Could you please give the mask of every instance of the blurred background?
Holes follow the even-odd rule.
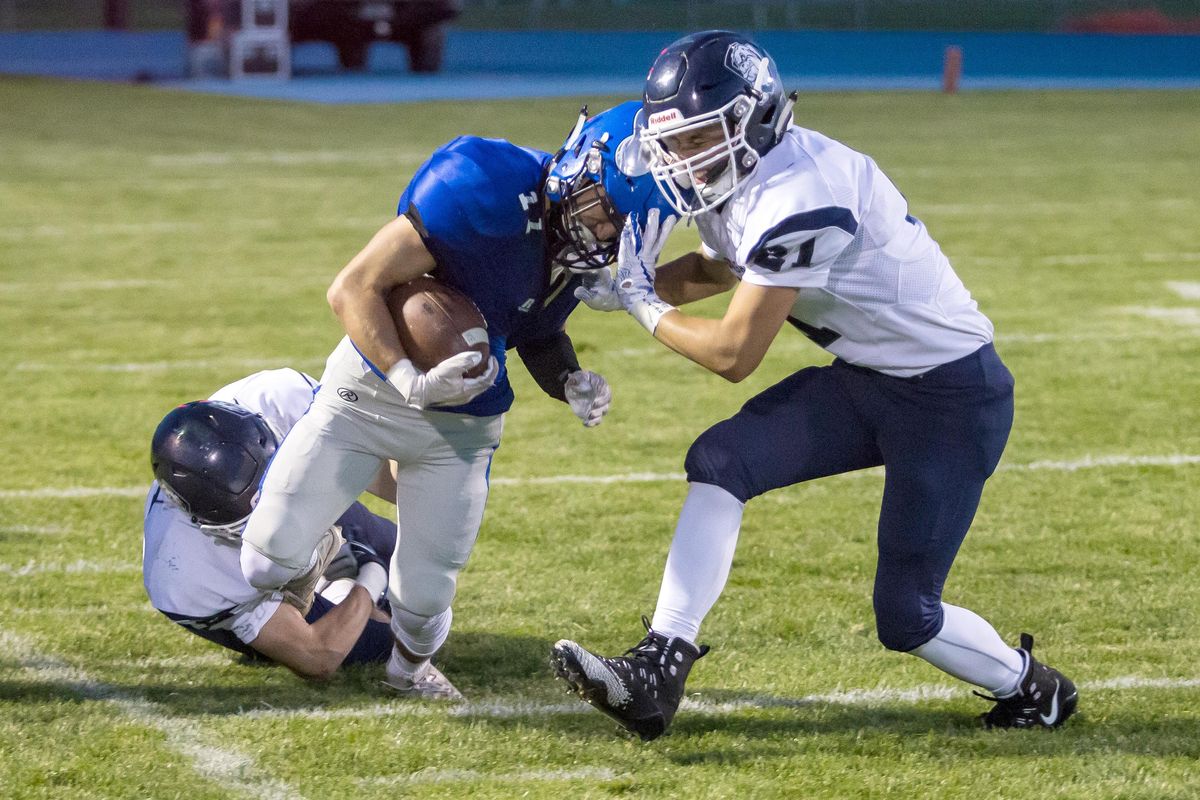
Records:
[[[159,83],[180,89],[334,103],[543,96],[589,93],[637,94],[648,63],[660,48],[684,32],[720,26],[754,34],[776,59],[789,83],[796,89],[1185,88],[1200,86],[1200,0],[657,0],[648,3],[631,0],[0,0],[0,73]]]

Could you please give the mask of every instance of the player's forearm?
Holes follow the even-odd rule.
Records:
[[[706,259],[700,252],[692,252],[659,266],[656,271],[655,280],[656,291],[660,298],[673,305],[681,305],[707,298],[728,290],[736,283],[736,279],[723,264]]]
[[[342,601],[312,624],[312,646],[294,663],[285,663],[289,668],[306,678],[321,680],[330,678],[340,666],[361,635],[374,607],[374,603],[367,590],[362,585],[356,585]]]
[[[676,352],[732,382],[739,382],[751,374],[761,361],[765,351],[750,346],[750,340],[733,331],[729,331],[723,320],[707,319],[686,315],[678,311],[671,311],[662,317],[654,333],[654,337]]]
[[[371,288],[358,285],[339,276],[327,293],[327,300],[348,336],[363,356],[381,371],[386,374],[390,368],[405,356],[396,331],[394,322],[381,294]]]

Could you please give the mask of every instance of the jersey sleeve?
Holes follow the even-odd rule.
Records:
[[[801,288],[820,288],[827,282],[831,264],[853,240],[858,230],[858,220],[850,209],[832,205],[793,213],[774,223],[750,244],[742,261],[747,266],[742,280],[756,285]]]
[[[233,403],[263,416],[281,441],[309,407],[318,384],[316,380],[301,372],[291,369],[279,369],[258,372],[219,389],[209,399]]]
[[[396,212],[409,218],[431,254],[441,264],[451,253],[487,251],[489,241],[525,234],[530,220],[540,221],[537,189],[544,161],[548,156],[504,141],[465,136],[457,138],[435,151],[417,171],[400,198]]]
[[[255,601],[238,608],[232,616],[220,625],[229,629],[243,643],[250,644],[258,637],[262,629],[279,608],[282,602],[282,595],[276,591],[264,595]]]

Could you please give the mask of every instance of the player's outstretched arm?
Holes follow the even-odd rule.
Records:
[[[656,270],[655,286],[660,297],[668,303],[677,306],[701,300],[729,290],[737,284],[737,278],[730,270],[727,261],[708,258],[702,251],[698,250],[658,266]]]
[[[375,606],[368,589],[356,584],[344,600],[310,625],[297,609],[288,603],[282,603],[260,631],[258,636],[249,643],[256,651],[307,679],[324,680],[332,677],[359,638]]]
[[[363,356],[382,371],[386,373],[405,356],[397,335],[394,321],[386,305],[386,296],[391,289],[432,271],[437,266],[410,220],[404,216],[398,216],[378,231],[368,244],[340,271],[327,291],[327,300],[344,329]]]
[[[798,289],[783,287],[765,287],[743,282],[738,287],[724,316],[716,320],[686,315],[676,309],[662,315],[653,335],[672,349],[732,382],[738,382],[746,378],[757,368],[786,319],[796,299]]]

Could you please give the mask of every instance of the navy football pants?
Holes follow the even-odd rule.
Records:
[[[984,482],[995,470],[1007,440],[1013,417],[1013,379],[990,343],[972,354],[912,378],[896,378],[838,360],[828,366],[803,369],[749,400],[736,415],[711,427],[690,447],[685,464],[689,481],[717,485],[744,502],[773,489],[821,477],[883,464],[886,476],[878,529],[878,559],[874,590],[874,604],[878,637],[887,648],[907,652],[931,640],[942,629],[941,594],[946,576],[976,512]]]

